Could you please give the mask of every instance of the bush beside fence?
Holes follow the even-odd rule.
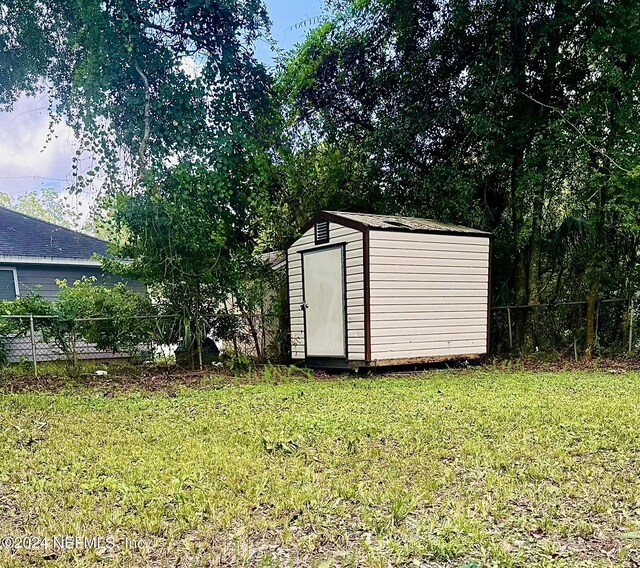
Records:
[[[78,318],[70,320],[54,316],[32,315],[0,315],[0,364],[7,365],[19,363],[32,365],[34,373],[38,375],[38,364],[48,361],[63,361],[70,367],[77,366],[79,361],[94,360],[128,360],[138,363],[156,364],[170,362],[189,368],[197,368],[225,356],[229,359],[238,358],[261,361],[281,357],[280,316],[268,314],[236,314],[222,313],[202,315],[196,322],[179,315],[145,316],[126,318]]]
[[[578,358],[582,353],[586,337],[587,301],[519,306],[496,306],[491,308],[491,352],[496,354],[519,353],[517,326],[519,322],[526,321],[529,327],[534,351]],[[595,338],[595,355],[625,355],[630,356],[637,352],[639,335],[638,324],[638,305],[631,299],[621,299],[616,298],[599,300],[596,305]]]

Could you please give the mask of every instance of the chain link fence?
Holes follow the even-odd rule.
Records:
[[[242,314],[221,313],[202,315],[196,319],[173,315],[126,318],[79,318],[72,320],[63,320],[54,316],[0,315],[0,366],[7,367],[18,364],[31,367],[37,377],[39,365],[54,361],[63,362],[70,367],[77,366],[80,362],[93,361],[129,362],[155,364],[174,364],[187,368],[199,368],[225,357],[243,357],[249,360],[265,361],[286,359],[287,337],[283,331],[282,316],[270,314]]]
[[[226,313],[204,314],[193,320],[179,315],[154,316],[131,318],[80,318],[73,320],[61,320],[54,316],[0,315],[0,366],[27,365],[37,376],[39,364],[55,361],[62,362],[71,367],[87,361],[115,361],[155,364],[174,364],[180,367],[194,369],[229,358],[242,358],[246,360],[283,362],[290,358],[287,314],[242,314]],[[529,345],[533,351],[577,358],[583,351],[586,337],[587,305],[586,301],[528,306],[496,306],[491,309],[491,354],[519,354],[523,330],[527,329]],[[594,339],[595,355],[611,356],[636,354],[640,348],[640,305],[631,299],[605,299],[596,304]]]
[[[527,334],[527,340],[531,349],[538,352],[549,353],[577,358],[583,352],[587,333],[587,301],[519,306],[496,306],[491,309],[491,350],[495,355],[520,352],[523,335]],[[617,355],[631,355],[637,352],[640,337],[638,305],[631,299],[615,299],[599,300],[596,304],[594,338],[594,354],[610,356]]]

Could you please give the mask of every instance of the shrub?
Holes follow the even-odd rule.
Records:
[[[131,353],[136,352],[140,345],[151,340],[153,329],[152,316],[156,315],[148,295],[130,290],[123,282],[111,287],[95,285],[95,279],[84,278],[70,286],[64,281],[59,282],[60,294],[54,308],[61,321],[75,322],[75,333],[85,340],[96,345],[99,349]]]
[[[84,278],[69,285],[65,280],[57,281],[61,293],[55,302],[46,301],[38,292],[14,300],[0,302],[0,315],[25,317],[0,318],[0,337],[24,337],[30,334],[30,316],[34,316],[34,330],[41,333],[44,341],[56,345],[69,361],[73,360],[77,342],[83,340],[96,345],[99,349],[132,353],[152,337],[154,308],[148,296],[128,289],[122,282],[110,287],[95,284],[95,278]]]

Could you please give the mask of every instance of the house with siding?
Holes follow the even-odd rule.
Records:
[[[111,284],[118,282],[119,278],[104,272],[94,255],[102,256],[106,254],[107,242],[97,238],[7,209],[0,207],[0,300],[10,300],[36,291],[48,300],[55,300],[59,290],[56,280],[65,279],[71,283],[84,277],[95,277],[98,283]]]
[[[104,272],[95,255],[104,256],[107,252],[107,242],[97,238],[7,209],[0,207],[0,300],[13,300],[20,296],[36,293],[51,301],[55,300],[59,292],[58,280],[66,279],[69,284],[84,277],[94,277],[98,284],[112,285],[122,280],[117,276]],[[82,358],[102,358],[115,355],[102,353],[89,345],[83,345]],[[24,338],[13,341],[9,346],[10,359],[16,359],[18,354],[24,350]],[[43,347],[38,354],[38,360],[56,359],[59,354]],[[133,282],[132,287],[142,290],[143,286],[138,282]]]

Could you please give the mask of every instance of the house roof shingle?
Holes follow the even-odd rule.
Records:
[[[7,209],[0,207],[0,256],[49,258],[54,259],[79,259],[90,260],[94,254],[106,255],[107,242],[100,239]]]

